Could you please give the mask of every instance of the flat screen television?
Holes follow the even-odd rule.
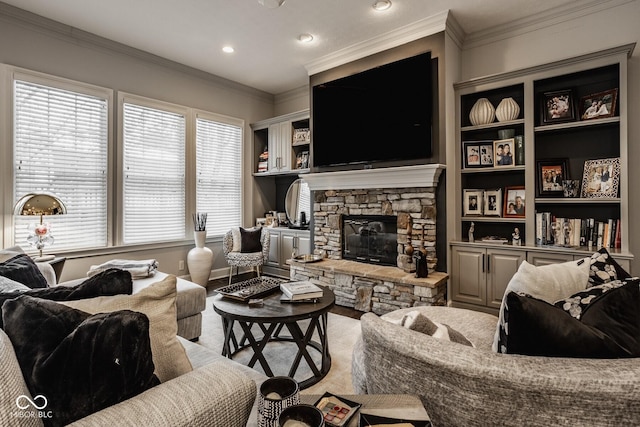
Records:
[[[397,161],[409,161],[414,164],[432,157],[432,72],[431,53],[427,52],[331,81],[314,85],[312,89],[312,166],[319,167]]]

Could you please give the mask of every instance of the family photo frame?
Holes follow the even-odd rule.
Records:
[[[620,174],[620,157],[615,158],[610,158],[594,160],[589,160],[585,161],[583,176],[581,198],[614,198],[618,197],[619,182]]]
[[[568,179],[568,174],[567,159],[562,158],[560,159],[555,159],[541,160],[537,162],[537,197],[559,197],[563,196],[563,181]]]
[[[467,141],[463,142],[463,168],[479,168],[492,167],[494,166],[493,153],[493,141]]]
[[[504,203],[503,208],[504,210],[503,217],[510,218],[525,218],[525,186],[511,186],[505,188]]]
[[[618,89],[617,88],[585,96],[580,99],[580,120],[589,120],[609,117],[613,117],[615,114]]]
[[[483,190],[479,189],[463,189],[463,214],[466,216],[480,216],[483,212],[482,208],[483,202]]]
[[[492,190],[485,190],[483,200],[484,198],[484,215],[489,216],[495,216],[499,217],[502,216],[502,189],[496,189]]]
[[[574,94],[572,89],[559,90],[561,91],[547,92],[543,93],[541,97],[540,103],[542,123],[546,125],[576,120],[575,113],[575,105]]]
[[[514,154],[515,150],[515,138],[510,138],[506,139],[497,140],[493,141],[494,167],[513,167],[515,164],[515,158]]]

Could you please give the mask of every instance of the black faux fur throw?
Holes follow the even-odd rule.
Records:
[[[154,373],[149,336],[149,321],[146,315],[127,310],[91,315],[51,301],[24,295],[5,302],[3,312],[4,328],[14,347],[24,377],[32,396],[43,395],[49,403],[43,411],[50,412],[51,418],[43,418],[46,426],[62,426],[131,397],[160,383]]]
[[[132,292],[132,279],[131,274],[127,271],[119,269],[110,269],[89,278],[80,284],[75,286],[58,286],[26,290],[18,295],[26,295],[56,301],[68,301],[84,299],[102,296],[109,296],[121,294],[126,294],[130,295]],[[15,298],[18,294],[14,292],[7,293],[0,290],[0,328],[3,328],[2,317],[2,309],[4,301]]]

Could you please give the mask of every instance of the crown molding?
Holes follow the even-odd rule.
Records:
[[[305,67],[309,75],[313,75],[376,53],[408,43],[412,41],[444,31],[451,11],[447,10],[405,26],[365,41],[337,51],[333,53],[319,58],[305,65]]]
[[[464,38],[463,49],[469,49],[511,38],[524,34],[541,30],[548,27],[581,18],[582,17],[633,2],[634,0],[585,0],[581,1],[575,1],[520,19],[505,24],[497,25],[488,29],[469,34]]]
[[[428,164],[422,165],[393,167],[374,169],[364,169],[304,174],[298,175],[308,183],[310,190],[372,189],[389,188],[436,187],[441,173],[447,166],[441,164]]]

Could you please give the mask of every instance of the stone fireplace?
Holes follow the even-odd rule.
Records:
[[[323,255],[328,261],[335,260],[341,263],[324,263],[327,268],[350,272],[346,276],[342,273],[320,274],[323,262],[313,265],[292,265],[291,274],[293,280],[310,279],[331,287],[336,295],[336,304],[354,307],[360,310],[382,313],[395,308],[442,303],[446,300],[446,274],[435,272],[436,258],[436,190],[439,174],[445,166],[438,164],[308,174],[303,176],[313,193],[313,230],[314,252]],[[397,216],[396,231],[396,242],[397,251],[395,267],[383,267],[343,260],[342,251],[343,245],[341,229],[343,216],[353,215],[376,216]],[[411,253],[421,249],[426,250],[430,280],[414,278],[415,265]],[[356,263],[348,266],[344,263]]]

